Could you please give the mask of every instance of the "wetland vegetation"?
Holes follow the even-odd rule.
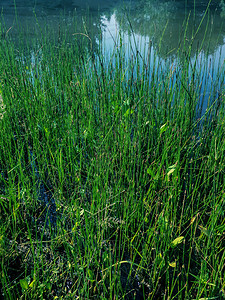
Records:
[[[198,299],[225,299],[225,253],[224,243],[225,221],[225,63],[221,58],[217,64],[212,56],[209,63],[203,52],[204,42],[193,50],[197,30],[193,32],[192,39],[188,38],[188,17],[184,27],[182,46],[176,49],[176,56],[165,60],[165,48],[153,51],[151,43],[141,55],[136,42],[131,20],[127,19],[131,35],[124,45],[122,33],[118,34],[110,53],[105,54],[103,44],[93,40],[84,23],[82,28],[62,26],[56,32],[38,27],[35,39],[27,40],[26,31],[18,29],[19,40],[5,30],[5,37],[0,39],[0,249],[1,266],[0,297],[4,299]]]

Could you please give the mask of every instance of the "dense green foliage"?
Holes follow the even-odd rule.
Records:
[[[1,272],[0,291],[4,299],[198,299],[222,299],[225,295],[224,270],[225,192],[224,174],[225,168],[225,95],[219,83],[224,82],[224,64],[215,80],[210,89],[202,74],[213,72],[198,58],[190,60],[191,47],[185,45],[176,62],[168,61],[162,69],[160,61],[142,58],[136,50],[128,60],[120,38],[116,41],[114,52],[110,58],[105,58],[101,51],[87,50],[80,40],[90,43],[86,34],[66,36],[66,40],[45,36],[25,49],[23,38],[20,46],[9,39],[0,40],[0,70],[1,98],[0,133],[0,250]],[[202,109],[207,96],[209,100],[207,110]],[[55,199],[46,204],[42,197]],[[45,193],[41,195],[43,185]]]

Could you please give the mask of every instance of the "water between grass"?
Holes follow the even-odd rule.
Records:
[[[40,33],[40,29],[43,33],[46,28],[57,33],[59,38],[65,27],[67,35],[82,33],[89,37],[91,49],[98,49],[101,43],[105,55],[110,58],[115,48],[115,42],[119,44],[119,36],[122,37],[126,59],[139,55],[152,67],[160,61],[160,68],[162,73],[169,68],[183,67],[180,61],[181,52],[184,51],[184,55],[189,55],[187,47],[191,47],[190,66],[195,68],[202,80],[204,89],[201,96],[205,98],[203,106],[205,112],[212,86],[215,81],[217,86],[216,97],[220,91],[220,87],[223,82],[223,77],[220,77],[223,72],[223,66],[225,58],[225,22],[222,5],[219,1],[203,1],[196,3],[192,1],[134,1],[77,1],[40,1],[42,0],[27,3],[23,0],[18,0],[13,3],[6,1],[1,1],[1,8],[3,13],[1,18],[2,22],[1,28],[3,36],[11,35],[18,36],[18,26],[22,32],[26,32],[27,42],[32,42]],[[185,40],[185,49],[182,49]],[[16,4],[16,17],[14,4]]]

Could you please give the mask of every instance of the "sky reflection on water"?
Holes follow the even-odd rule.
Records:
[[[98,48],[99,40],[103,41],[105,55],[109,57],[115,47],[122,46],[117,43],[121,34],[127,59],[136,55],[135,50],[139,51],[141,57],[147,58],[148,50],[150,45],[150,65],[160,60],[160,66],[163,73],[163,66],[179,65],[178,54],[188,51],[188,47],[192,44],[191,63],[197,62],[197,70],[202,70],[200,75],[206,83],[208,91],[204,91],[205,95],[209,94],[213,82],[217,84],[218,94],[224,83],[225,39],[225,18],[222,19],[219,1],[212,1],[207,13],[207,1],[199,1],[195,8],[193,1],[139,0],[116,0],[112,1],[106,0],[57,0],[53,1],[41,0],[16,0],[17,18],[15,14],[14,0],[1,0],[0,8],[2,12],[1,25],[2,37],[7,34],[17,36],[18,22],[27,34],[27,39],[36,39],[40,28],[44,29],[48,28],[58,33],[63,26],[68,26],[67,34],[82,33],[88,34],[92,42],[92,46]],[[183,45],[185,40],[185,48]]]

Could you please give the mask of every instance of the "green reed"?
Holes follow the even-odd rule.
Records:
[[[204,60],[200,61],[200,68],[196,67],[197,59],[192,63],[190,49],[181,51],[178,60],[161,68],[162,62],[141,57],[136,48],[131,59],[126,58],[126,50],[120,37],[117,41],[112,55],[108,61],[100,50],[91,46],[91,40],[86,31],[82,34],[64,34],[63,28],[59,36],[43,32],[33,44],[19,43],[10,38],[0,41],[0,82],[1,86],[0,137],[0,219],[1,293],[5,299],[188,299],[222,299],[224,295],[224,174],[225,128],[224,117],[224,89],[217,93],[219,78],[211,87],[207,109],[203,111],[203,103],[207,88],[207,82],[201,79]],[[45,207],[38,194],[42,182],[47,193],[51,193],[55,201],[57,218],[55,227],[48,222]],[[40,178],[36,174],[34,160]]]

